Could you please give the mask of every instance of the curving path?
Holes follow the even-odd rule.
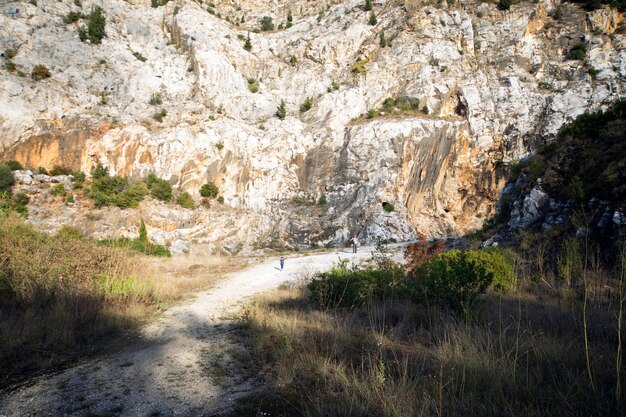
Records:
[[[349,250],[301,257],[287,258],[284,271],[277,270],[278,262],[273,259],[230,275],[215,288],[198,294],[192,301],[170,308],[155,322],[140,330],[140,341],[116,352],[81,363],[57,373],[40,377],[17,389],[0,392],[0,416],[214,416],[230,408],[237,398],[254,388],[255,381],[232,369],[226,372],[214,364],[228,359],[238,347],[233,345],[232,338],[228,338],[233,315],[250,296],[273,289],[286,282],[294,282],[307,273],[329,269],[339,259],[360,260],[370,258],[372,248],[362,247],[355,256]]]

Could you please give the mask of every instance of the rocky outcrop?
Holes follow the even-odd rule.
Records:
[[[198,241],[217,249],[222,239],[230,247],[276,244],[296,246],[336,244],[357,233],[363,239],[410,239],[418,232],[430,235],[455,235],[477,227],[494,214],[498,193],[504,184],[497,167],[531,153],[536,137],[552,137],[561,125],[587,110],[601,108],[623,94],[626,74],[624,36],[613,31],[598,13],[588,16],[572,4],[561,5],[567,12],[562,23],[547,16],[556,3],[520,3],[503,13],[492,4],[462,3],[435,7],[415,1],[373,3],[379,24],[370,27],[358,1],[317,3],[277,1],[270,9],[266,1],[238,2],[215,1],[211,11],[197,2],[181,1],[152,9],[147,2],[83,2],[83,10],[100,3],[107,17],[106,36],[100,46],[79,42],[76,24],[64,24],[61,17],[78,7],[71,2],[39,0],[38,5],[4,2],[0,7],[0,50],[15,49],[15,72],[0,68],[0,156],[18,160],[29,167],[61,165],[88,172],[98,163],[107,165],[113,175],[143,176],[152,171],[195,196],[208,179],[219,185],[225,203],[218,208],[191,212],[146,201],[139,211],[102,210],[102,225],[88,233],[104,237],[106,227],[129,228],[140,215],[152,219],[155,239],[180,246]],[[368,119],[359,116],[381,105],[386,98],[402,96],[419,100],[418,110],[387,114]],[[89,212],[67,208],[58,217],[45,219],[32,209],[31,221],[45,225],[82,222]],[[276,25],[285,25],[288,11],[294,16],[291,28],[254,33],[260,16],[271,15]],[[585,62],[567,60],[563,55],[581,38],[588,42]],[[52,78],[36,82],[27,76],[36,63],[48,66]],[[281,99],[288,107],[285,121],[273,116]],[[308,96],[314,101],[311,110],[301,114],[298,109]],[[162,124],[151,117],[162,108],[168,110]],[[161,105],[149,105],[152,93],[161,93]],[[382,210],[383,202],[395,206],[393,213]],[[257,94],[249,90],[249,81],[259,85]],[[242,48],[249,35],[252,51]],[[381,47],[382,31],[389,42]],[[190,230],[172,237],[173,230]],[[316,204],[323,195],[328,204]],[[606,18],[618,23],[620,15]],[[165,218],[178,219],[166,226]]]

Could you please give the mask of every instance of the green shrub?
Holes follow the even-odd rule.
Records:
[[[584,60],[586,57],[586,51],[587,47],[585,42],[581,41],[577,43],[568,51],[567,56],[567,58],[571,60]]]
[[[269,31],[274,29],[274,25],[272,17],[268,16],[263,16],[260,21],[261,31]]]
[[[23,167],[20,162],[19,162],[15,160],[10,160],[3,163],[6,165],[10,168],[11,171],[22,170],[23,168]]]
[[[33,80],[38,81],[52,77],[51,76],[51,74],[49,70],[46,66],[40,64],[38,65],[37,65],[32,69],[31,76]]]
[[[224,144],[221,142],[219,142],[215,144],[215,146],[218,150],[222,150],[224,148]]]
[[[105,177],[109,175],[109,171],[107,167],[105,167],[101,164],[98,164],[94,169],[92,173],[92,177],[94,180],[100,178]]]
[[[17,67],[14,62],[13,62],[9,60],[7,62],[6,60],[5,66],[6,70],[10,72],[15,72],[17,68]]]
[[[317,273],[308,285],[311,298],[323,308],[335,308],[340,307],[355,308],[362,305],[370,300],[396,296],[402,291],[403,272],[402,268],[395,266],[389,270],[363,269],[349,270],[344,263],[324,273]]]
[[[37,169],[36,173],[42,175],[49,175],[49,174],[45,167],[41,167],[41,166]]]
[[[68,168],[58,165],[54,165],[50,173],[51,176],[70,175],[72,171]]]
[[[103,14],[102,8],[98,6],[94,6],[91,11],[87,18],[87,30],[88,38],[92,44],[100,44],[102,39],[105,35],[105,31],[106,19]]]
[[[161,105],[163,100],[162,99],[162,95],[160,92],[156,92],[152,94],[149,101],[150,106],[151,105]]]
[[[208,198],[215,198],[219,193],[219,187],[215,184],[213,182],[209,182],[205,184],[200,188],[200,193],[201,197]]]
[[[146,184],[151,196],[157,199],[162,201],[167,202],[171,201],[173,193],[171,185],[169,181],[162,179],[157,178],[153,172],[147,175]]]
[[[13,59],[17,54],[17,50],[9,48],[4,51],[4,58],[8,60]]]
[[[552,14],[552,17],[556,20],[560,21],[563,17],[563,12],[561,7],[560,5],[556,7],[556,8]]]
[[[64,185],[62,184],[57,184],[50,190],[50,194],[54,196],[66,196],[67,194],[67,192]]]
[[[159,122],[163,122],[164,117],[167,115],[167,111],[166,109],[162,109],[159,111],[154,113],[152,117],[153,117],[153,119]]]
[[[77,22],[80,18],[82,16],[78,13],[73,11],[70,11],[68,14],[63,17],[63,19],[62,19],[65,24],[69,24]]]
[[[365,67],[366,65],[369,61],[369,59],[361,57],[357,60],[357,61],[352,67],[351,69],[352,73],[357,74],[365,73],[367,71]]]
[[[292,27],[293,18],[291,10],[289,10],[287,16],[287,20],[286,27],[288,30],[291,26]]]
[[[217,202],[220,204],[224,204],[224,200],[223,196],[219,196],[217,199]]]
[[[145,62],[147,60],[140,52],[134,51],[132,53],[134,57],[138,60],[142,62]]]
[[[247,51],[250,52],[252,48],[251,39],[250,41],[249,33],[248,35],[244,43],[244,44],[243,48]]]
[[[280,120],[284,120],[286,116],[286,106],[284,100],[281,99],[281,101],[279,105],[275,114]]]
[[[497,291],[509,291],[514,289],[517,284],[517,276],[514,269],[516,255],[510,251],[494,247],[489,247],[478,251],[474,251],[470,252],[470,256],[484,267],[489,272],[493,274],[493,279],[490,286]]]
[[[387,47],[388,43],[386,38],[385,35],[384,31],[381,31],[381,32],[379,36],[379,43],[381,48],[383,48]]]
[[[115,240],[100,240],[98,243],[105,246],[123,248],[148,255],[160,257],[170,257],[171,253],[165,246],[156,244],[149,241],[145,224],[142,217],[140,221],[139,236],[135,239],[123,238]]]
[[[498,3],[497,8],[500,10],[509,10],[513,3],[513,0],[500,0]]]
[[[365,0],[365,2],[363,6],[363,10],[366,11],[371,11],[372,9],[372,5],[371,0]]]
[[[476,251],[468,251],[452,250],[441,254],[417,269],[415,287],[417,297],[429,299],[433,302],[443,302],[456,311],[462,313],[468,314],[479,295],[483,294],[492,282],[494,277],[482,263],[478,262],[470,253]]]
[[[73,196],[71,193],[67,195],[66,200],[65,200],[67,204],[71,204],[75,201]]]
[[[26,206],[30,200],[30,197],[23,193],[18,193],[11,197],[10,191],[0,191],[0,220],[4,216],[8,216],[11,212],[15,212],[24,216],[27,214],[28,210]]]
[[[388,213],[395,211],[395,208],[393,204],[386,202],[385,201],[382,205],[384,211]]]
[[[308,111],[312,108],[312,104],[313,104],[312,98],[309,97],[305,99],[305,100],[300,106],[300,112],[303,113],[307,112]]]
[[[196,208],[196,206],[195,202],[191,196],[188,192],[182,192],[177,196],[176,201],[177,204],[184,208],[190,209],[192,210]]]
[[[83,25],[78,27],[77,31],[79,38],[82,42],[85,42],[88,38],[88,30],[86,26]]]
[[[30,197],[29,197],[24,193],[20,192],[13,196],[13,209],[18,213],[24,215],[27,213],[27,205],[30,201]]]
[[[105,206],[114,205],[122,208],[137,207],[139,203],[149,192],[146,185],[143,183],[130,184],[127,178],[118,176],[109,176],[106,169],[99,165],[96,169],[98,176],[94,174],[92,184],[88,194],[93,200],[96,207],[100,208]]]
[[[319,205],[326,205],[327,203],[327,199],[325,195],[323,194],[319,197],[318,204]]]
[[[295,55],[291,55],[289,62],[290,65],[295,67],[297,65],[298,61]]]
[[[258,93],[259,91],[259,85],[257,80],[253,78],[250,78],[246,81],[248,81],[248,88],[250,92],[254,93]]]
[[[340,87],[339,83],[337,83],[334,79],[329,86],[327,88],[327,92],[330,93],[330,92],[338,90]]]
[[[86,178],[86,175],[81,171],[76,171],[72,173],[73,178],[74,176],[73,183],[74,188],[82,188],[84,182]]]
[[[15,178],[10,166],[5,164],[0,166],[0,192],[6,192],[10,191],[15,182]]]
[[[377,18],[374,12],[375,11],[371,11],[368,22],[369,25],[374,26],[378,23]]]

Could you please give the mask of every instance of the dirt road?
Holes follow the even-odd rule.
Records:
[[[329,269],[340,258],[352,261],[371,258],[371,248],[361,248],[358,254],[351,254],[349,250],[301,257],[287,258],[284,272],[278,269],[278,261],[273,259],[229,276],[217,287],[209,291],[198,293],[195,299],[169,309],[155,322],[140,330],[140,342],[133,342],[122,350],[76,365],[58,373],[37,378],[16,390],[0,392],[0,416],[214,416],[229,409],[237,398],[254,388],[255,380],[234,369],[225,372],[214,364],[227,360],[238,348],[228,336],[232,325],[232,316],[250,296],[273,289],[284,283],[297,280],[302,274]]]

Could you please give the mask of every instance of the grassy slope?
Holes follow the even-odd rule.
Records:
[[[200,288],[204,288],[224,273],[242,266],[238,261],[227,264],[218,258],[194,259],[183,258],[159,259],[141,257],[128,250],[106,247],[78,236],[74,233],[62,233],[54,237],[38,232],[16,215],[0,217],[0,370],[0,385],[21,379],[39,371],[57,366],[68,360],[100,348],[113,337],[136,326],[167,305]]]

